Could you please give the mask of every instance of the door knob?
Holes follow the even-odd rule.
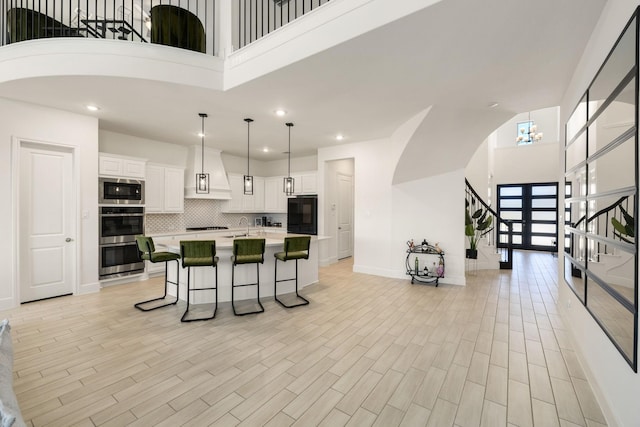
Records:
[[[70,242],[74,240],[73,239],[68,237],[68,238],[65,239],[66,242]]]

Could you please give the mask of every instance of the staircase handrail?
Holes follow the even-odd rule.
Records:
[[[585,220],[585,218],[588,224],[598,217],[614,209],[622,204],[622,202],[626,200],[630,196],[623,196],[609,206],[604,208],[600,210],[590,217],[586,218],[586,214],[581,217],[573,226],[573,228],[577,228],[581,222]]]
[[[507,257],[506,261],[501,261],[501,269],[512,269],[513,251],[513,221],[511,220],[502,219],[478,194],[465,177],[466,188],[479,203],[492,215],[493,215],[497,222],[504,224],[507,228],[507,232],[508,240],[506,244],[507,253]],[[499,226],[495,228],[496,236],[499,236],[500,227]],[[496,246],[498,246],[498,240],[496,237]]]
[[[505,224],[506,225],[511,223],[513,221],[503,219],[482,199],[471,185],[467,179],[465,177],[465,182],[467,187],[475,198],[479,201],[484,208],[489,212],[499,221]]]

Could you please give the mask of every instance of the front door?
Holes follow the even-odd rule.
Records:
[[[557,216],[558,204],[557,197],[558,183],[532,183],[530,184],[518,184],[498,185],[498,213],[501,218],[513,221],[513,247],[519,249],[557,252]],[[501,227],[499,241],[506,241],[506,231]]]
[[[18,188],[19,258],[20,302],[28,302],[72,293],[74,288],[76,262],[75,251],[75,187],[73,181],[73,153],[64,149],[22,142],[20,146],[20,167]]]

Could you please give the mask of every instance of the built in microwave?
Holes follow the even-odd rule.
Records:
[[[99,204],[105,205],[124,204],[144,204],[145,199],[144,194],[145,183],[141,180],[136,180],[120,178],[108,178],[104,177],[99,179]]]

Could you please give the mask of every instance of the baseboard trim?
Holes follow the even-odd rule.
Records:
[[[95,293],[100,291],[101,287],[99,282],[95,282],[91,283],[81,284],[77,294],[81,295],[84,294]]]
[[[9,310],[16,307],[18,305],[16,301],[15,301],[13,297],[6,297],[8,298],[4,298],[0,299],[0,311]]]

